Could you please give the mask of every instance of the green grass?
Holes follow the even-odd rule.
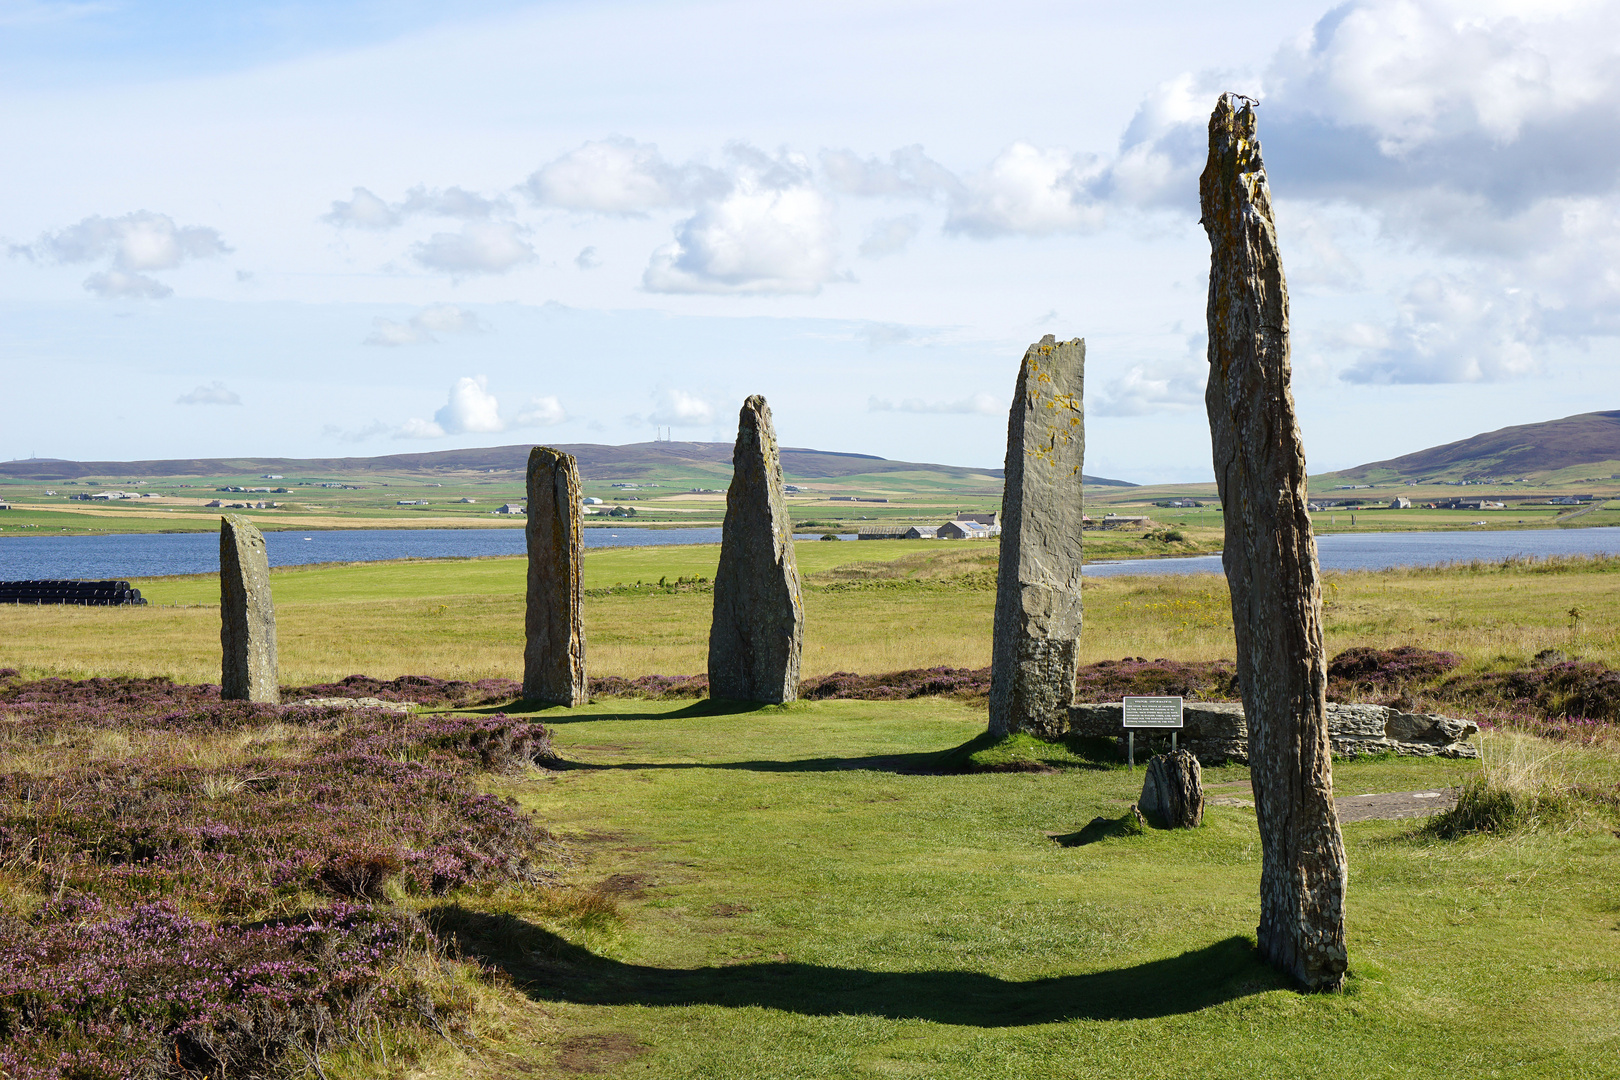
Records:
[[[1620,1037],[1615,895],[1620,895],[1620,844],[1607,828],[1444,842],[1423,837],[1415,822],[1367,822],[1344,827],[1351,868],[1349,927],[1352,977],[1343,995],[1298,995],[1253,958],[1259,856],[1252,810],[1214,805],[1198,831],[1103,829],[1074,842],[1094,818],[1120,819],[1139,791],[1142,770],[1083,768],[1044,774],[907,775],[982,731],[982,712],[942,701],[891,703],[832,702],[731,712],[674,703],[625,702],[545,715],[571,768],[502,785],[571,843],[577,886],[615,894],[620,917],[582,928],[518,898],[438,912],[439,923],[513,981],[511,992],[541,1006],[555,1029],[528,1045],[520,1028],[502,1033],[500,1051],[551,1069],[561,1046],[600,1046],[604,1074],[643,1077],[1089,1077],[1614,1076]],[[1338,790],[1411,790],[1456,783],[1479,765],[1435,760],[1335,764]],[[1205,784],[1244,787],[1241,768],[1207,769]]]

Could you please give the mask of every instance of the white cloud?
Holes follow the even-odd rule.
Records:
[[[928,401],[917,397],[897,401],[874,396],[869,399],[868,412],[899,412],[919,414],[1001,415],[1005,413],[1006,405],[993,396],[984,392],[978,392],[969,397],[952,401]]]
[[[830,187],[841,193],[862,196],[901,196],[931,198],[940,193],[959,193],[963,184],[951,171],[926,156],[920,144],[893,150],[887,163],[874,157],[863,159],[850,150],[824,150],[819,157]]]
[[[222,381],[217,380],[208,385],[200,385],[190,392],[182,395],[176,399],[176,404],[196,405],[205,404],[242,406],[242,401],[237,393],[228,389]]]
[[[549,395],[532,398],[518,413],[513,423],[514,427],[549,426],[561,423],[568,419],[567,414],[557,397]]]
[[[436,422],[415,418],[409,418],[395,433],[394,438],[441,438],[448,434],[443,427]]]
[[[983,238],[1010,234],[1036,235],[1095,230],[1104,223],[1104,209],[1087,189],[1104,171],[1098,158],[1017,142],[1001,153],[983,173],[967,179],[964,190],[954,198],[944,227],[949,231]]]
[[[673,165],[660,156],[656,146],[616,137],[588,143],[542,167],[530,176],[523,188],[537,204],[579,211],[618,215],[640,215],[659,208],[686,206],[724,191],[728,183],[718,171],[697,164]]]
[[[836,268],[836,227],[833,203],[812,184],[808,162],[792,154],[773,159],[747,146],[732,146],[729,151],[736,165],[735,184],[727,195],[700,207],[697,213],[676,227],[676,240],[655,251],[643,276],[643,286],[652,293],[817,294],[824,284],[842,279]]]
[[[706,426],[714,421],[717,409],[711,402],[697,395],[677,389],[662,388],[654,392],[655,409],[647,418],[646,422],[658,425],[679,426]]]
[[[575,265],[581,270],[592,270],[603,264],[595,246],[587,246],[581,250],[575,258]]]
[[[216,229],[202,226],[179,226],[167,215],[139,210],[113,219],[94,215],[62,230],[42,235],[33,246],[12,246],[11,254],[69,264],[110,260],[110,269],[90,275],[83,283],[86,290],[106,298],[125,297],[159,299],[172,295],[172,288],[142,272],[172,269],[187,261],[230,253]]]
[[[427,240],[413,246],[412,255],[424,267],[454,274],[503,273],[536,258],[534,248],[523,237],[527,230],[512,222],[469,222],[457,233],[435,233]]]
[[[1538,374],[1542,366],[1537,354],[1540,316],[1533,299],[1517,289],[1449,276],[1427,276],[1418,280],[1401,302],[1394,325],[1382,332],[1363,326],[1354,328],[1355,335],[1372,346],[1340,377],[1355,383],[1446,383],[1498,381]]]
[[[858,250],[862,256],[875,259],[902,252],[920,232],[920,218],[914,214],[896,217],[881,219],[873,223]]]
[[[557,425],[570,418],[556,395],[534,396],[509,421],[502,416],[498,400],[488,389],[488,378],[483,375],[459,378],[450,389],[446,405],[436,411],[432,420],[411,417],[393,433],[396,438],[439,438],[451,435],[501,432],[514,428]]]
[[[430,190],[420,185],[407,192],[405,200],[394,209],[402,216],[421,214],[450,217],[466,220],[486,220],[498,214],[510,214],[512,207],[505,198],[488,198],[455,186],[442,190],[436,189]]]
[[[363,344],[378,346],[402,346],[437,342],[436,333],[484,333],[490,328],[477,315],[456,305],[443,304],[430,307],[419,312],[405,323],[381,317],[374,318],[372,331]]]
[[[487,376],[461,377],[451,389],[447,404],[436,412],[434,418],[437,424],[450,434],[500,432],[506,427],[499,415],[498,401],[487,389]]]
[[[398,225],[402,219],[400,213],[366,188],[354,187],[350,201],[339,200],[332,202],[330,211],[321,219],[336,226],[351,226],[369,229],[387,229]]]

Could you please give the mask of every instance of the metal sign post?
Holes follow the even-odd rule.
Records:
[[[1171,731],[1173,753],[1176,748],[1178,730],[1183,727],[1183,697],[1125,696],[1122,702],[1123,726],[1127,729],[1128,741],[1128,765],[1134,768],[1134,730],[1139,728],[1146,729],[1167,729]]]

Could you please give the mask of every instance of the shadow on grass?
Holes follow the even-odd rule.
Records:
[[[544,714],[546,721],[553,724],[623,720],[675,720],[714,716],[738,715],[769,710],[787,711],[783,707],[760,703],[703,698],[676,709],[664,711],[577,712],[566,707],[542,702],[519,699],[506,704],[456,710],[471,714]]]
[[[546,767],[555,771],[613,771],[711,769],[779,773],[812,772],[873,771],[909,775],[940,775],[955,771],[941,766],[941,751],[841,758],[821,758],[794,760],[767,760],[716,762],[636,762],[602,763],[580,762],[560,759],[547,763]]]
[[[462,955],[474,956],[504,973],[533,1000],[595,1005],[763,1007],[810,1016],[860,1015],[989,1028],[1022,1026],[1074,1019],[1132,1020],[1190,1013],[1234,999],[1288,986],[1284,978],[1262,964],[1249,940],[1237,935],[1179,956],[1110,971],[1016,982],[970,971],[881,972],[770,960],[688,969],[642,966],[601,957],[515,915],[487,915],[452,904],[426,912],[434,931]]]
[[[1144,835],[1147,831],[1147,826],[1143,819],[1139,818],[1133,808],[1120,818],[1096,817],[1080,830],[1067,834],[1049,834],[1051,839],[1061,847],[1083,846],[1112,838],[1121,838]]]

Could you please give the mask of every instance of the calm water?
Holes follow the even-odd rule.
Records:
[[[218,536],[214,533],[88,535],[84,536],[0,537],[0,580],[139,578],[218,571]],[[1323,569],[1377,569],[1475,559],[1496,560],[1517,555],[1620,553],[1620,527],[1469,532],[1336,534],[1318,538]],[[524,530],[517,529],[281,531],[265,533],[271,565],[278,565],[415,558],[515,555],[524,553]],[[587,548],[719,543],[719,528],[660,529],[634,528],[585,529],[584,541]],[[1134,560],[1086,564],[1086,574],[1221,573],[1219,555],[1178,559]],[[799,539],[815,539],[821,534],[799,534]]]
[[[1424,565],[1479,559],[1490,561],[1516,556],[1535,556],[1620,553],[1620,527],[1462,532],[1340,533],[1318,537],[1319,560],[1323,570],[1375,570],[1401,566]],[[1220,555],[1172,559],[1136,560],[1086,564],[1084,573],[1099,576],[1164,573],[1223,573]]]

